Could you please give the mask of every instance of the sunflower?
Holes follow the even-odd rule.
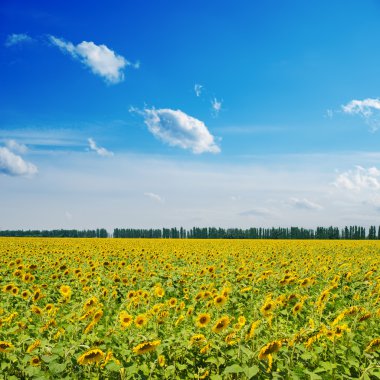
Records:
[[[11,293],[14,286],[13,284],[8,284],[4,286],[2,290],[3,290],[3,292],[7,293]]]
[[[33,295],[32,300],[33,298],[33,302],[36,302],[42,298],[42,294],[40,290],[41,289],[36,289],[36,290]]]
[[[30,364],[35,367],[39,366],[41,362],[40,358],[37,356],[33,357],[30,361]]]
[[[133,320],[133,316],[129,314],[125,311],[122,311],[119,315],[119,320],[122,328],[124,329],[128,327],[132,324]]]
[[[262,347],[259,353],[258,357],[260,360],[267,359],[269,355],[271,355],[274,353],[278,352],[282,345],[282,342],[278,340],[278,341],[269,342],[269,343]]]
[[[175,298],[171,298],[168,302],[170,308],[174,308],[175,307],[177,303],[177,299]]]
[[[260,320],[256,320],[258,321],[252,322],[251,328],[250,328],[248,333],[246,337],[245,337],[247,340],[253,338],[253,337],[255,334],[256,329],[259,324],[261,323]]]
[[[208,313],[202,313],[198,315],[196,319],[196,326],[200,328],[203,328],[207,326],[211,319],[210,314]]]
[[[104,356],[104,352],[99,349],[95,348],[96,349],[91,349],[82,354],[77,360],[80,365],[94,364],[92,363],[98,364],[102,360]]]
[[[215,306],[220,307],[221,307],[226,303],[227,299],[224,295],[219,295],[214,298],[214,302]]]
[[[95,323],[99,322],[99,321],[103,315],[103,311],[100,309],[96,311],[93,317],[93,322]]]
[[[28,290],[24,290],[23,292],[22,290],[21,297],[25,300],[27,300],[30,296],[30,294]]]
[[[136,327],[140,328],[144,327],[147,323],[147,319],[146,315],[142,314],[141,314],[136,317],[134,322],[135,322]]]
[[[238,320],[239,325],[244,326],[246,323],[246,318],[244,316],[240,316],[239,315]]]
[[[14,347],[13,346],[10,342],[4,341],[0,341],[0,352],[5,353],[10,349]]]
[[[380,347],[380,338],[375,338],[377,339],[373,339],[367,346],[365,350],[365,352],[372,352],[379,349]]]
[[[41,341],[37,339],[37,340],[30,345],[28,347],[26,351],[28,353],[30,353],[38,347],[40,346],[41,342]]]
[[[163,355],[159,355],[158,358],[158,363],[160,367],[164,367],[165,365],[165,361],[166,363],[165,357]]]
[[[158,340],[154,341],[141,343],[132,349],[134,353],[139,355],[156,350],[157,346],[160,345],[160,341]]]
[[[97,305],[98,304],[98,300],[96,296],[89,298],[84,304],[84,310],[87,310]]]
[[[71,290],[70,286],[66,285],[62,285],[60,288],[60,292],[62,296],[66,299],[70,298],[71,294]]]
[[[302,300],[301,302],[299,302],[294,306],[292,310],[294,316],[295,315],[296,315],[302,310],[303,304]]]
[[[31,310],[33,313],[41,316],[43,313],[42,309],[37,306],[33,305],[31,308]]]
[[[165,292],[163,288],[159,286],[160,287],[156,287],[155,290],[155,295],[160,298],[162,298],[165,294]]]
[[[207,343],[207,341],[204,335],[202,334],[196,334],[192,336],[189,343],[191,344],[189,345],[201,345],[203,343]]]
[[[228,316],[224,316],[220,318],[213,327],[212,330],[215,333],[219,333],[226,329],[228,326],[230,322],[230,318]]]
[[[270,299],[265,302],[265,303],[261,308],[260,310],[261,312],[264,316],[268,316],[273,311],[275,307],[275,303]]]

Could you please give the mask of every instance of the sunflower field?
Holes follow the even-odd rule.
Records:
[[[312,379],[380,379],[380,241],[338,241],[143,239],[80,239],[0,238],[0,379]]]

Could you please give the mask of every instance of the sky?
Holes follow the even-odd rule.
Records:
[[[380,225],[380,51],[377,47],[380,36],[380,2],[373,0],[297,1],[269,0],[264,2],[215,0],[169,1],[138,0],[97,2],[1,0],[0,12],[0,229],[108,228],[146,228],[207,226],[222,227],[302,227],[360,225]]]

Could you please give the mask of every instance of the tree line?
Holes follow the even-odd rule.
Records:
[[[356,226],[347,226],[341,229],[337,227],[318,227],[314,230],[297,227],[283,228],[279,227],[275,228],[248,228],[250,229],[203,227],[205,228],[194,227],[190,229],[180,228],[145,229],[127,228],[114,228],[112,235],[104,228],[89,230],[64,229],[48,230],[0,230],[0,236],[15,237],[42,237],[95,238],[153,238],[176,239],[284,239],[341,239],[346,240],[350,239],[359,240],[363,240],[367,239],[371,240],[380,239],[380,227],[370,226],[367,233],[366,228],[354,225]]]
[[[216,239],[353,239],[357,240],[366,239],[380,239],[380,225],[377,230],[375,225],[370,227],[367,234],[365,228],[360,226],[347,226],[341,229],[332,226],[328,227],[318,227],[314,230],[297,227],[283,228],[251,228],[247,229],[231,228],[226,229],[222,228],[208,227],[201,228],[195,227],[187,230],[181,227],[180,229],[175,228],[151,229],[114,229],[112,237],[117,238],[179,238]]]
[[[99,229],[93,230],[80,230],[72,229],[68,230],[64,229],[48,230],[0,230],[0,236],[13,237],[41,237],[72,238],[105,238],[109,237],[107,230],[103,228]]]

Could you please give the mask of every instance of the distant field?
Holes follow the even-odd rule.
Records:
[[[2,289],[0,307],[0,379],[40,378],[65,379],[263,379],[267,378],[318,379],[380,379],[380,242],[376,241],[178,240],[0,238],[0,277]]]

